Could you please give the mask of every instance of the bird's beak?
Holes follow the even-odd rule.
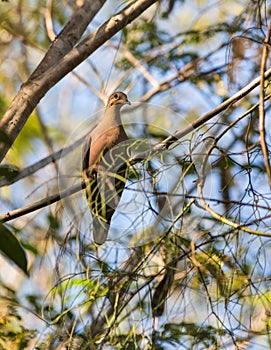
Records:
[[[125,104],[131,105],[131,102],[128,100],[126,100]]]

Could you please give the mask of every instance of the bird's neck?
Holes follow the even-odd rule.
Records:
[[[119,105],[115,105],[107,108],[104,115],[103,122],[104,122],[109,126],[114,126],[121,125],[120,107]]]

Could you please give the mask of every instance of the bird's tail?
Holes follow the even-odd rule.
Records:
[[[106,241],[108,234],[109,229],[109,225],[100,219],[99,218],[99,217],[93,215],[93,237],[94,241],[97,245],[101,245]]]

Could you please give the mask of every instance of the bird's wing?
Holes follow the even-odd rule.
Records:
[[[97,182],[97,178],[91,178],[91,173],[90,175],[91,168],[93,161],[91,153],[91,147],[94,147],[96,150],[95,144],[96,143],[92,144],[92,135],[87,136],[84,142],[82,150],[82,175],[86,185],[86,195],[89,207],[92,213],[93,217],[93,237],[95,243],[101,245],[106,241],[108,233],[108,229],[109,227],[107,223],[102,221],[99,216],[99,213],[102,201],[101,196],[99,192]],[[93,205],[93,196],[97,203]],[[102,143],[98,146],[102,147]]]
[[[90,164],[89,165],[90,150],[92,139],[91,135],[87,136],[83,144],[82,153],[82,171],[84,180],[86,181],[88,177],[87,174]]]

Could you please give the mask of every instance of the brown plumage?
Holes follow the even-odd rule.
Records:
[[[112,217],[118,204],[125,185],[127,169],[127,154],[128,138],[121,123],[120,110],[123,105],[130,103],[126,95],[122,92],[115,92],[109,97],[104,116],[101,121],[86,138],[83,146],[82,169],[82,175],[86,185],[86,195],[89,207],[92,213],[93,221],[93,236],[96,244],[103,244],[107,238],[109,228]]]

